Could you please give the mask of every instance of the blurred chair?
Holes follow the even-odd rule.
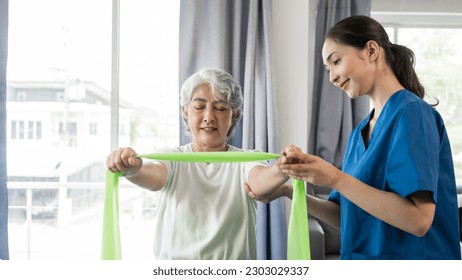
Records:
[[[321,221],[310,215],[309,216],[310,244],[311,252],[311,258],[314,260],[335,260],[340,258],[340,230],[332,226]],[[331,189],[324,187],[319,187],[307,184],[307,193],[316,197],[323,199],[327,199]]]

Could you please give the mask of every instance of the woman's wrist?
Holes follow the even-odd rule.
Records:
[[[284,187],[284,196],[285,196],[290,199],[292,199],[293,195],[293,189],[291,185],[285,184]]]
[[[139,167],[131,166],[133,167],[129,169],[122,173],[122,176],[128,179],[128,178],[132,177],[136,175],[143,165],[143,160],[140,158],[137,159],[141,162]]]

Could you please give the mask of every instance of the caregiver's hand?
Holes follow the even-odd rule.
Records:
[[[106,168],[112,172],[123,172],[124,176],[129,176],[135,174],[141,167],[143,163],[141,159],[136,157],[136,152],[132,148],[126,147],[128,148],[121,148],[112,152],[112,153],[108,155],[106,161]]]
[[[338,168],[319,157],[309,154],[303,153],[301,149],[293,145],[290,145],[284,148],[283,152],[286,156],[279,166],[282,172],[293,178],[305,181],[315,185],[335,187],[336,184],[344,174]]]

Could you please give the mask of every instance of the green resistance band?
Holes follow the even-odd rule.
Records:
[[[142,158],[158,160],[165,160],[187,162],[248,162],[255,161],[270,160],[275,159],[281,156],[280,154],[276,154],[261,152],[179,152],[177,153],[168,153],[146,154],[137,155],[137,157]]]
[[[290,218],[289,217],[288,234],[287,259],[290,260],[310,260],[311,258],[308,221],[307,208],[306,200],[304,183],[302,180],[292,179],[293,189],[293,194]]]
[[[118,210],[118,183],[121,173],[113,173],[107,170],[106,175],[106,190],[104,208],[102,260],[116,260],[121,259],[121,252]],[[308,223],[306,209],[305,190],[304,192],[303,181],[293,180],[294,186],[294,191],[291,216],[289,221],[288,244],[288,259],[301,260],[306,260],[310,259],[310,250],[308,230]],[[259,152],[186,152],[184,153],[168,153],[146,154],[137,155],[137,157],[158,160],[164,160],[188,162],[245,162],[276,159],[282,155],[276,154]],[[297,187],[297,181],[299,181],[298,185],[302,187]]]
[[[118,189],[119,177],[123,174],[120,172],[116,173],[106,170],[106,180],[105,197],[103,215],[103,230],[102,247],[101,260],[121,260],[121,248],[119,224],[118,193]]]

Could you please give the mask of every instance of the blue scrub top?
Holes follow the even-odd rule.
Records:
[[[374,127],[369,142],[365,143],[361,132],[366,127],[374,111],[351,132],[343,162],[343,171],[369,185],[384,191],[396,193],[402,197],[406,197],[417,191],[430,191],[436,204],[436,210],[433,223],[426,235],[420,238],[390,225],[372,216],[351,202],[334,189],[328,199],[340,204],[341,214],[341,259],[461,259],[456,185],[450,144],[442,118],[436,110],[410,91],[402,89],[391,96],[384,107]]]

